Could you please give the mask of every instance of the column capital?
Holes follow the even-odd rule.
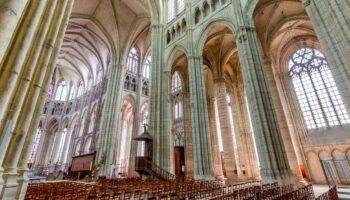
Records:
[[[238,43],[242,43],[246,41],[248,40],[246,39],[248,39],[246,34],[248,33],[246,32],[255,32],[256,30],[254,26],[246,25],[241,25],[243,26],[239,26],[236,30],[236,40]]]

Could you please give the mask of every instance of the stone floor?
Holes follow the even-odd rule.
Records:
[[[350,200],[350,186],[346,185],[348,186],[337,186],[338,194],[340,200]],[[313,187],[315,195],[315,197],[317,197],[328,191],[329,189],[328,185],[314,185]]]

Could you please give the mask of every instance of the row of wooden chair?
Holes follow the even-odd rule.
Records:
[[[268,186],[262,187],[251,187],[238,190],[233,190],[223,189],[224,192],[217,196],[213,196],[209,199],[213,200],[217,200],[221,199],[226,200],[251,200],[255,199],[264,200],[307,200],[315,199],[311,184],[305,187],[294,190],[293,185],[284,186],[280,187],[275,183]]]
[[[316,200],[339,200],[339,199],[336,186],[332,186],[334,187],[331,187],[329,191],[316,198]]]
[[[225,185],[219,181],[206,181],[184,180],[161,181],[157,180],[145,181],[133,178],[131,179],[118,179],[100,180],[95,183],[67,182],[59,182],[37,183],[29,184],[25,199],[29,200],[60,199],[66,200],[70,199],[87,200],[103,200],[116,199],[125,200],[130,199],[139,200],[143,199],[156,200],[160,199],[173,200],[201,199],[216,200],[277,200],[313,200],[315,199],[312,187],[311,185],[296,189],[291,185],[281,187],[276,183],[262,185],[259,181],[230,185]],[[337,193],[336,188],[332,188],[329,192],[316,199],[318,200],[337,200]]]

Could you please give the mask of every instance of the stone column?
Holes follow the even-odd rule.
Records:
[[[330,1],[308,0],[302,0],[308,15],[327,59],[335,81],[345,104],[346,104],[349,112],[350,112],[350,55],[350,39],[349,35],[350,31],[350,3],[346,0]]]
[[[118,129],[116,140],[117,138],[116,147],[116,153],[114,157],[115,161],[118,167],[121,163],[119,162],[121,155],[121,143],[123,131],[124,127],[126,127],[124,124],[125,116],[124,116],[122,111],[120,111],[119,116],[118,127],[117,125]],[[119,170],[119,167],[118,168]]]
[[[67,131],[64,143],[63,145],[63,149],[62,154],[59,158],[60,162],[61,160],[62,165],[64,165],[66,161],[66,159],[65,159],[67,154],[69,150],[70,138],[71,134],[70,136],[70,125],[67,129]]]
[[[207,100],[208,104],[208,109],[209,125],[211,142],[212,150],[212,156],[214,173],[215,177],[219,179],[224,179],[222,167],[221,154],[218,141],[218,137],[217,132],[215,111],[214,102],[215,104],[214,98],[212,98]]]
[[[131,139],[129,159],[128,174],[132,176],[137,175],[136,171],[135,170],[135,158],[137,155],[137,148],[138,142],[132,139],[136,137],[141,133],[140,128],[140,123],[143,119],[140,118],[141,114],[141,107],[142,81],[142,75],[141,77],[142,68],[140,64],[139,65],[139,70],[137,82],[137,90],[136,98],[134,106],[133,115],[133,125]]]
[[[283,185],[292,183],[293,179],[281,134],[278,126],[275,112],[272,101],[271,95],[268,88],[267,80],[264,73],[264,67],[260,53],[257,36],[254,27],[244,25],[239,27],[236,34],[236,38],[238,50],[246,93],[248,100],[248,104],[250,109],[255,138],[257,145],[261,169],[261,177],[263,183],[276,182],[276,181]]]
[[[193,154],[193,148],[192,135],[191,126],[192,128],[191,121],[191,107],[189,94],[188,90],[183,93],[183,102],[184,122],[184,128],[185,148],[185,157],[186,173],[186,177],[191,178],[193,178],[194,169]]]
[[[224,156],[226,175],[229,179],[237,178],[237,175],[235,173],[235,169],[237,169],[234,151],[234,143],[233,139],[232,128],[230,124],[230,120],[228,106],[226,88],[225,84],[225,80],[222,78],[216,78],[214,81],[214,86],[216,101],[219,117],[221,135],[224,151]]]
[[[0,41],[0,63],[2,64],[3,60],[3,56],[5,55],[6,50],[7,50],[13,36],[16,28],[19,23],[18,23],[20,20],[24,10],[29,1],[27,0],[0,0],[0,36],[1,34]],[[2,65],[0,65],[0,72],[2,68]]]
[[[3,165],[5,169],[3,177],[5,181],[5,185],[1,193],[1,197],[6,198],[11,198],[17,189],[18,184],[16,181],[17,173],[16,168],[19,161],[22,149],[33,119],[33,114],[36,108],[37,102],[40,102],[40,93],[43,86],[47,87],[49,79],[47,76],[51,77],[52,72],[57,58],[59,48],[62,41],[60,37],[63,37],[64,30],[59,36],[60,26],[63,23],[65,27],[70,14],[73,2],[73,1],[64,0],[59,2],[55,1],[49,1],[45,10],[43,20],[38,28],[39,32],[36,34],[44,34],[41,36],[45,39],[40,43],[40,38],[35,38],[33,44],[40,46],[30,50],[32,55],[22,68],[25,70],[25,77],[21,77],[25,80],[20,82],[15,95],[14,103],[12,103],[18,110],[14,116],[16,122],[13,131],[13,135],[6,153],[5,159]],[[48,24],[48,29],[47,31],[45,27]],[[16,114],[20,112],[22,113],[22,115]],[[70,4],[70,8],[66,6]],[[66,10],[66,12],[62,12],[62,10]],[[34,60],[37,55],[37,60]]]
[[[209,120],[207,106],[203,70],[202,64],[200,56],[188,56],[189,66],[189,73],[191,105],[192,132],[193,138],[194,165],[194,175],[195,179],[212,179],[214,175],[213,173],[212,156],[212,151],[210,138],[209,125]]]
[[[281,100],[276,81],[273,70],[272,64],[270,59],[266,58],[264,61],[265,71],[266,77],[270,91],[274,107],[278,121],[279,128],[281,132],[289,163],[289,165],[293,174],[297,180],[302,180],[302,176],[301,172],[299,168],[299,164],[302,164],[302,156],[299,149],[301,147],[297,143],[296,139],[289,130]]]
[[[233,90],[234,90],[232,94],[230,94],[232,108],[231,109],[235,128],[236,132],[237,144],[238,156],[241,170],[245,169],[247,178],[257,178],[259,175],[258,168],[258,164],[254,148],[254,144],[251,131],[248,113],[245,101],[245,97],[244,88],[243,84],[236,84]]]
[[[70,139],[69,146],[66,148],[68,148],[67,151],[68,151],[67,154],[67,158],[66,163],[70,163],[72,159],[73,153],[75,142],[75,135],[77,134],[76,127],[76,123],[75,125],[72,132],[71,131],[71,135],[67,135],[70,137],[69,141]]]
[[[121,106],[121,95],[124,79],[122,78],[124,73],[123,73],[125,66],[121,62],[122,58],[115,60],[117,58],[113,58],[112,61],[113,63],[111,67],[111,75],[110,75],[106,94],[105,107],[103,115],[102,113],[101,126],[101,131],[98,140],[96,149],[97,153],[96,158],[96,162],[103,162],[100,170],[99,175],[108,175],[109,170],[110,166],[113,162],[115,152],[117,140],[118,127],[117,127],[119,119],[120,113],[119,113]]]
[[[170,129],[171,121],[170,111],[171,105],[168,99],[170,94],[170,90],[169,83],[170,79],[168,76],[166,66],[163,62],[163,54],[162,50],[164,47],[164,42],[163,37],[164,28],[162,24],[152,24],[152,50],[151,48],[152,55],[152,66],[151,68],[152,72],[151,87],[149,115],[149,131],[153,138],[153,161],[164,169],[170,171],[171,168],[170,149],[172,146],[170,142],[171,132],[171,127]]]
[[[49,144],[51,137],[51,133],[47,131],[47,126],[45,125],[42,131],[42,133],[37,151],[37,153],[35,157],[35,162],[34,162],[37,167],[36,170],[36,172],[42,172],[42,168],[45,163],[45,160],[48,149]]]
[[[43,46],[42,43],[48,26],[40,26],[42,16],[46,14],[47,18],[43,19],[44,22],[50,21],[50,16],[52,16],[52,8],[54,8],[53,2],[49,1],[31,1],[24,12],[26,17],[21,20],[21,25],[12,37],[11,46],[7,51],[7,55],[2,62],[0,77],[0,105],[5,105],[0,107],[0,120],[2,120],[0,125],[0,139],[3,136],[6,124],[6,122],[14,120],[10,117],[6,116],[10,108],[11,102],[15,101],[14,96],[16,92],[19,81],[22,78],[24,70],[27,62],[36,60],[38,56],[38,53]]]
[[[18,29],[16,33],[13,37],[17,38],[9,51],[9,56],[1,63],[0,84],[0,105],[2,105],[0,108],[0,146],[3,150],[7,149],[11,138],[10,137],[15,121],[15,114],[19,115],[20,108],[13,106],[10,102],[10,97],[14,97],[19,74],[21,73],[24,66],[22,65],[26,59],[25,55],[32,44],[42,46],[43,37],[40,37],[41,45],[32,41],[34,35],[48,31],[44,28],[41,29],[33,28],[38,26],[41,15],[43,15],[46,2],[41,2],[38,4],[31,3],[28,7],[25,13],[31,14],[27,18],[22,20],[24,25],[23,27]],[[0,154],[0,191],[3,184],[2,177],[1,175],[3,171],[2,167],[5,153]],[[24,93],[20,91],[17,96],[23,101]],[[29,81],[21,81],[25,84],[23,89],[28,87]],[[33,73],[33,69],[28,68],[28,73]],[[28,27],[33,27],[32,29],[28,30]],[[28,79],[27,77],[23,77],[24,80]]]

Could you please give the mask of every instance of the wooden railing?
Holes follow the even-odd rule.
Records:
[[[146,172],[146,173],[155,177],[162,180],[171,180],[175,179],[175,175],[172,174],[144,157],[136,157],[136,171],[139,171],[137,172],[142,173]]]

